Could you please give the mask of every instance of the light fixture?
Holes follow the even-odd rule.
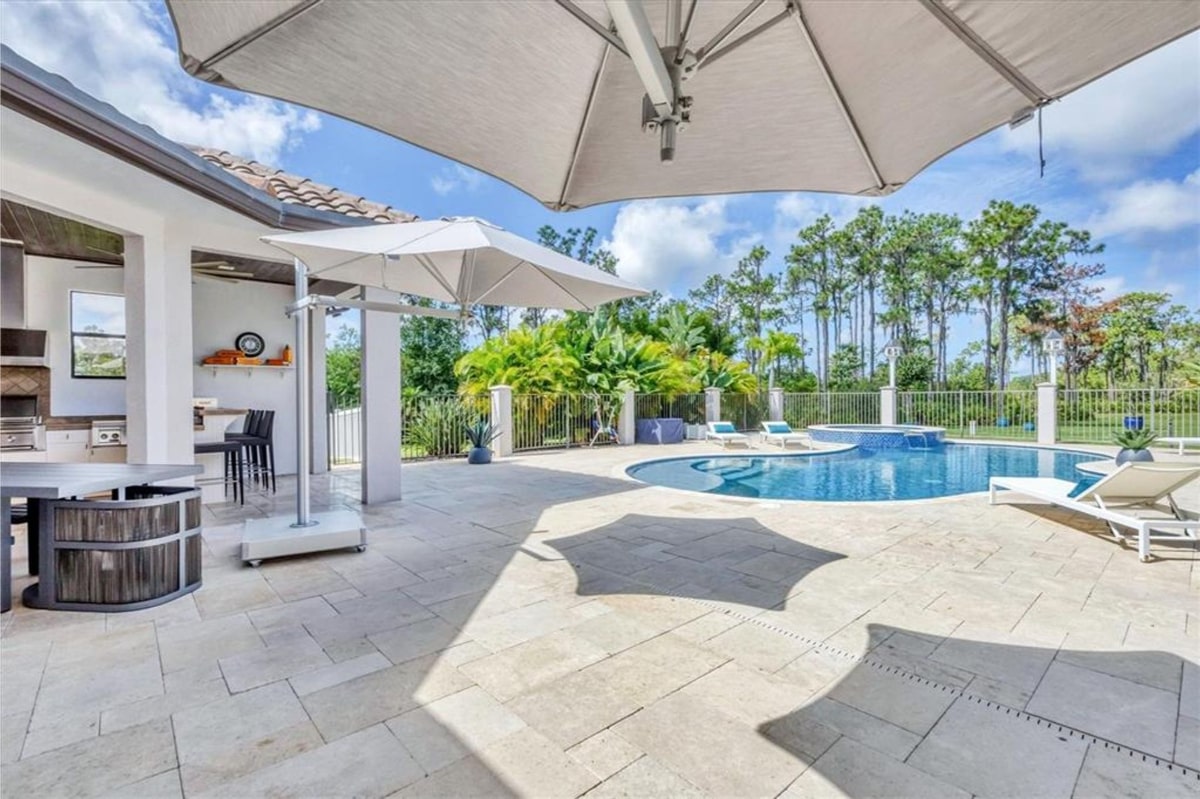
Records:
[[[888,386],[892,389],[896,389],[896,362],[902,351],[902,347],[900,343],[897,339],[892,339],[885,344],[884,349],[884,354],[888,358],[889,368],[889,377]]]
[[[1042,349],[1047,354],[1049,361],[1049,381],[1051,385],[1057,385],[1057,368],[1058,354],[1065,349],[1065,343],[1063,335],[1055,330],[1051,330],[1043,337],[1042,344]]]

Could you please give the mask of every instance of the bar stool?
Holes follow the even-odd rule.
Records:
[[[252,447],[255,437],[255,430],[259,424],[259,420],[264,411],[252,409],[248,411],[243,421],[242,430],[237,432],[226,432],[224,437],[226,442],[238,442],[244,449],[243,456],[246,475],[253,480],[256,473],[256,464],[255,459],[257,452]]]
[[[252,482],[265,490],[268,486],[273,494],[276,490],[275,467],[273,443],[273,428],[275,412],[271,410],[253,410],[247,413],[247,419],[242,433],[226,433],[226,441],[239,443],[245,450],[246,467]]]
[[[194,447],[194,453],[198,455],[205,454],[224,454],[224,475],[219,478],[205,478],[196,480],[196,485],[223,484],[227,495],[230,486],[233,486],[235,499],[244,505],[245,489],[243,470],[242,443],[234,441],[211,442],[197,443]]]

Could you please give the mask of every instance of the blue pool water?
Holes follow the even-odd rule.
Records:
[[[1091,453],[1022,447],[967,444],[945,444],[926,450],[860,449],[824,454],[721,456],[679,458],[647,462],[630,467],[626,473],[640,481],[674,488],[741,497],[827,501],[877,501],[919,499],[986,491],[989,476],[1046,476],[1075,481],[1083,477],[1074,467],[1079,463],[1104,457]]]

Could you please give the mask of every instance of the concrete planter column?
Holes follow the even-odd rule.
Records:
[[[705,398],[705,416],[706,422],[715,422],[721,420],[721,399],[722,389],[715,387],[711,387],[704,390]]]
[[[880,388],[880,421],[882,425],[893,425],[897,424],[897,388],[890,386]]]
[[[784,420],[783,409],[783,395],[784,393],[782,388],[771,388],[768,393],[768,401],[769,421],[779,422]]]
[[[618,419],[618,434],[621,445],[633,445],[636,435],[636,395],[634,391],[625,391]]]
[[[512,388],[504,385],[491,386],[491,423],[498,429],[498,434],[492,443],[491,447],[495,455],[502,457],[512,456],[514,448],[512,401]]]
[[[1037,406],[1036,422],[1037,444],[1053,444],[1057,442],[1057,385],[1053,383],[1039,383],[1036,390]]]

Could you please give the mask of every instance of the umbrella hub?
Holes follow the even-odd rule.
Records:
[[[643,97],[642,116],[642,129],[646,132],[660,134],[660,160],[664,163],[673,162],[675,152],[676,133],[684,130],[690,121],[692,97],[682,94],[681,85],[693,75],[699,63],[696,53],[681,46],[661,47],[661,55],[670,83],[671,95],[670,102],[656,104],[648,93]]]

